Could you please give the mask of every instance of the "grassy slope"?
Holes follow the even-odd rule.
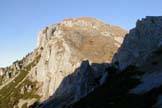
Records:
[[[16,77],[13,82],[10,83],[6,86],[0,90],[0,108],[13,108],[13,106],[17,104],[19,100],[20,99],[35,98],[39,99],[39,96],[35,94],[36,90],[37,90],[36,86],[36,82],[32,82],[27,79],[26,79],[17,87],[16,87],[19,83],[20,82],[27,76],[32,67],[34,67],[38,62],[40,58],[40,54],[39,56],[37,56],[35,60],[26,67],[25,69],[21,70],[20,74],[18,74],[20,75]],[[24,94],[20,94],[20,92],[21,88],[25,85],[31,85],[33,87],[32,91],[28,93],[26,91]]]

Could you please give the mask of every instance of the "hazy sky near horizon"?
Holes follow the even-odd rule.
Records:
[[[162,0],[0,0],[0,57],[0,67],[6,66],[11,64],[14,60],[20,59],[28,53],[32,51],[36,46],[37,34],[42,27],[58,22],[66,18],[85,16],[95,17],[102,20],[107,23],[118,25],[128,30],[135,26],[136,20],[142,18],[146,16],[160,16],[162,13]]]

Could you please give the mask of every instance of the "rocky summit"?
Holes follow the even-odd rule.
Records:
[[[128,32],[120,27],[108,24],[105,23],[94,18],[85,17],[66,19],[58,23],[46,27],[39,32],[38,37],[37,46],[34,51],[26,55],[23,59],[16,61],[10,66],[4,68],[0,68],[0,108],[162,108],[162,16],[148,16],[148,17],[138,20],[135,27]]]
[[[4,108],[27,107],[34,107],[38,106],[42,107],[61,108],[77,101],[95,89],[95,88],[104,83],[108,75],[107,74],[106,70],[109,66],[114,54],[115,54],[122,43],[125,35],[127,31],[117,26],[110,25],[98,20],[94,18],[86,17],[82,17],[80,18],[76,18],[66,19],[56,24],[51,25],[46,27],[39,32],[38,37],[37,48],[32,52],[26,55],[22,60],[16,61],[11,66],[4,68],[0,68],[0,107]]]

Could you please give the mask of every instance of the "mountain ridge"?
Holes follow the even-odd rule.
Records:
[[[38,37],[37,48],[22,59],[22,60],[14,62],[11,66],[4,68],[0,68],[0,107],[7,108],[17,107],[20,108],[26,107],[39,108],[105,108],[109,107],[116,108],[120,107],[129,108],[161,108],[162,106],[161,96],[162,80],[161,76],[162,68],[162,49],[161,43],[162,39],[162,16],[147,16],[147,17],[137,21],[136,26],[128,32],[120,27],[110,25],[96,19],[87,17],[65,19],[59,23],[48,26],[40,31]]]
[[[80,83],[85,89],[83,89],[78,86],[76,91],[72,89],[76,87],[76,85],[70,82],[69,85],[70,89],[66,84],[64,87],[65,91],[67,89],[69,93],[71,92],[75,93],[72,95],[77,98],[71,100],[71,102],[80,98],[88,93],[97,86],[99,86],[99,82],[94,86],[87,86],[91,74],[93,74],[92,81],[98,77],[100,81],[106,76],[107,76],[104,72],[105,68],[100,72],[97,70],[108,67],[106,65],[100,66],[94,65],[93,69],[89,69],[95,73],[87,72],[87,77],[84,77],[84,72],[81,71],[86,70],[86,65],[82,65],[82,61],[88,60],[90,62],[87,64],[100,63],[109,63],[113,55],[116,51],[122,42],[125,34],[127,33],[127,31],[119,27],[106,24],[94,18],[83,17],[81,18],[77,18],[67,19],[57,24],[51,25],[41,30],[38,35],[38,40],[36,49],[21,60],[15,62],[10,66],[4,69],[1,69],[1,84],[0,95],[1,93],[0,100],[1,98],[0,105],[2,107],[22,107],[24,106],[29,107],[33,103],[38,101],[42,102],[52,96],[58,88],[65,77],[72,73],[81,66],[81,69],[77,71],[81,74],[76,77],[82,76],[80,80],[76,80],[76,83]],[[6,91],[10,85],[11,91]],[[58,96],[65,92],[61,90]],[[18,94],[17,90],[22,92],[19,93]],[[3,97],[3,93],[6,92]],[[69,95],[67,93],[63,95]],[[11,95],[8,98],[7,95]],[[32,102],[29,101],[31,98]],[[108,52],[107,50],[112,50]]]

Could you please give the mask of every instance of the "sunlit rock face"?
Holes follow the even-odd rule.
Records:
[[[59,87],[53,95],[53,96],[49,98],[49,99],[45,101],[41,107],[46,108],[61,108],[69,105],[70,104],[75,102],[87,95],[89,93],[93,91],[95,87],[96,87],[102,84],[107,80],[103,79],[106,77],[107,78],[106,68],[110,65],[105,63],[101,64],[89,64],[89,62],[88,61],[84,61],[80,64],[82,65],[78,68],[71,74],[65,77],[59,86]]]
[[[0,76],[3,76],[5,71],[5,69],[4,68],[0,68]]]
[[[136,24],[136,28],[132,29],[129,33],[125,38],[124,42],[123,43],[118,51],[117,55],[114,57],[113,62],[119,62],[120,68],[123,69],[129,65],[132,64],[140,65],[145,61],[147,57],[152,51],[156,49],[160,46],[162,45],[162,17],[153,17],[149,16],[151,17],[147,17],[141,20],[138,20]]]
[[[140,82],[140,83],[130,90],[129,93],[140,95],[146,94],[149,96],[146,98],[150,98],[150,100],[157,99],[155,102],[157,101],[156,105],[154,102],[156,108],[161,108],[161,103],[162,105],[161,98],[161,92],[162,82],[162,43],[162,16],[157,17],[159,16],[154,17],[150,16],[140,20],[138,20],[135,28],[131,30],[125,38],[123,43],[119,49],[118,52],[113,59],[113,63],[118,62],[120,70],[124,70],[129,65],[136,65],[141,72],[142,73],[139,78]]]
[[[93,63],[109,63],[116,52],[118,48],[121,44],[124,37],[127,32],[119,27],[106,24],[100,21],[93,18],[83,17],[82,18],[66,19],[63,21],[57,24],[49,26],[44,29],[39,33],[38,42],[38,48],[42,50],[41,58],[38,64],[36,69],[33,74],[34,78],[40,83],[41,83],[41,88],[39,92],[39,93],[42,97],[43,100],[48,98],[53,94],[54,94],[65,77],[71,74],[76,71],[77,68],[80,67],[83,60],[89,60],[90,64]],[[65,92],[70,92],[71,89],[67,89],[68,88],[68,84],[63,86],[64,90],[68,90]],[[94,75],[95,77],[98,75],[102,77],[102,76],[97,73]],[[74,95],[76,95],[75,92]],[[80,73],[83,74],[85,73]]]

